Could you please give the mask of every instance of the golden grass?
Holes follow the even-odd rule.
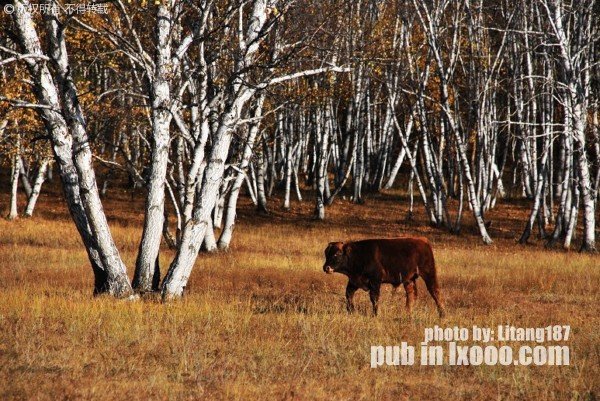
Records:
[[[289,215],[278,212],[269,217],[254,217],[250,206],[243,203],[231,252],[199,257],[185,300],[165,305],[150,299],[132,302],[91,297],[92,275],[84,250],[63,206],[48,196],[41,198],[37,218],[0,222],[0,399],[105,399],[110,400],[183,399],[292,399],[413,400],[420,399],[593,400],[599,395],[599,313],[600,261],[597,256],[545,251],[538,246],[517,246],[514,242],[518,226],[509,219],[515,212],[526,213],[519,205],[502,207],[493,215],[496,244],[483,247],[467,225],[460,238],[416,223],[404,223],[405,206],[393,194],[370,199],[368,205],[352,206],[342,200],[328,210],[331,220],[325,224],[307,220],[311,204],[297,205]],[[560,367],[488,366],[473,367],[419,366],[369,368],[371,344],[421,343],[424,328],[435,325],[468,327],[507,324],[523,327],[571,324],[572,365]],[[394,295],[387,286],[382,296],[379,318],[372,318],[367,294],[358,292],[358,313],[350,316],[344,310],[344,278],[322,274],[322,252],[328,241],[349,238],[396,236],[400,234],[426,235],[432,239],[449,316],[439,321],[432,300],[420,282],[418,303],[411,320],[405,315],[403,289]],[[115,238],[128,266],[133,266],[140,233],[140,208],[122,199],[107,203]],[[167,267],[173,253],[165,249],[160,260]]]

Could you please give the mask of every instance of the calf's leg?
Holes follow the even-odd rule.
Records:
[[[378,309],[378,304],[380,293],[381,284],[379,283],[371,286],[369,291],[370,299],[372,304],[373,310],[373,315],[377,317]]]
[[[412,280],[404,283],[404,287],[406,292],[406,307],[408,311],[409,315],[411,313],[413,304],[417,294],[416,283]]]
[[[346,291],[347,311],[350,313],[354,312],[354,305],[353,300],[355,292],[357,291],[358,287],[354,286],[351,282],[348,282],[346,289]]]

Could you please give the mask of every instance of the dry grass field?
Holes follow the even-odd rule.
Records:
[[[0,399],[35,400],[198,400],[316,399],[325,400],[596,400],[600,392],[600,321],[599,317],[600,257],[546,250],[539,244],[516,246],[526,204],[511,203],[489,213],[495,245],[483,246],[466,218],[462,236],[455,236],[424,226],[419,209],[414,222],[405,221],[407,202],[395,193],[371,197],[364,206],[341,200],[328,209],[329,219],[323,223],[310,220],[311,202],[296,203],[291,213],[280,212],[273,202],[271,216],[255,216],[251,206],[243,199],[231,252],[199,257],[184,300],[166,305],[152,298],[134,302],[91,297],[93,275],[74,227],[58,194],[42,194],[35,218],[0,222]],[[541,327],[553,324],[571,324],[571,366],[409,366],[370,368],[370,345],[380,344],[421,343],[424,329],[438,324],[444,327],[509,324],[521,327]],[[344,305],[345,278],[322,273],[322,251],[330,240],[425,234],[433,244],[448,315],[441,321],[423,283],[419,282],[419,298],[411,319],[404,310],[404,290],[393,294],[390,287],[384,288],[378,318],[371,317],[368,295],[362,291],[357,294],[358,314],[347,315]],[[124,260],[130,268],[134,264],[141,228],[142,200],[130,201],[127,194],[114,192],[104,204]],[[174,254],[164,249],[161,262],[164,269]],[[4,214],[8,198],[0,196],[0,207]]]

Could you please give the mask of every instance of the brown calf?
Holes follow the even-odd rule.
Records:
[[[437,306],[440,317],[444,317],[444,307],[440,297],[440,293],[432,248],[427,238],[411,238],[373,239],[349,242],[331,242],[325,250],[325,263],[322,270],[330,274],[335,272],[345,274],[349,279],[346,290],[347,308],[350,313],[354,310],[353,297],[358,288],[368,291],[373,307],[373,313],[377,315],[379,297],[381,284],[386,283],[392,284],[396,288],[402,283],[406,291],[406,306],[410,312],[417,294],[416,279],[422,277]]]

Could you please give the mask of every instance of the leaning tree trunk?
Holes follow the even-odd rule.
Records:
[[[69,210],[85,245],[94,273],[95,279],[94,294],[106,293],[119,297],[125,297],[132,294],[131,286],[127,277],[126,270],[114,243],[103,210],[95,178],[89,142],[84,126],[84,120],[70,72],[64,36],[58,34],[58,28],[54,20],[48,19],[48,36],[52,52],[51,56],[56,67],[59,85],[56,85],[48,68],[39,58],[29,58],[25,61],[32,79],[36,96],[41,104],[51,106],[39,110],[49,134],[60,174]],[[17,30],[18,39],[27,53],[44,57],[39,39],[31,14],[29,0],[14,0],[15,12],[13,16]]]
[[[569,250],[571,245],[572,240],[575,235],[575,227],[576,229],[578,215],[580,198],[580,193],[578,180],[574,180],[572,194],[573,192],[573,199],[571,205],[571,210],[569,214],[569,217],[564,240],[563,247],[565,250]]]
[[[28,177],[28,169],[25,168],[25,164],[21,156],[20,159],[19,163],[20,171],[20,177],[23,189],[27,197],[31,197],[32,189],[31,184]]]
[[[234,126],[239,117],[240,110],[248,98],[240,97],[233,104],[229,106],[221,120],[211,152],[210,159],[203,176],[200,196],[197,196],[192,219],[186,222],[182,235],[181,244],[175,257],[163,282],[162,289],[163,299],[167,300],[182,296],[207,229],[210,229],[211,214],[216,202],[225,167],[225,162],[228,153]]]
[[[41,190],[42,185],[46,177],[46,174],[50,163],[50,159],[44,159],[40,164],[33,186],[31,195],[28,200],[25,213],[25,217],[32,217],[34,209]]]
[[[492,240],[487,232],[487,230],[481,212],[481,207],[476,194],[474,183],[472,177],[469,163],[466,152],[466,147],[460,134],[453,125],[452,128],[455,134],[456,143],[461,164],[462,164],[463,173],[466,180],[468,198],[471,205],[472,211],[483,241],[486,244],[491,244]]]
[[[245,178],[247,170],[254,146],[255,141],[259,133],[259,128],[260,122],[256,122],[250,129],[248,133],[248,137],[244,148],[240,165],[227,202],[225,213],[224,226],[219,238],[218,244],[218,248],[222,250],[228,249],[232,238],[235,224],[237,204],[239,193]],[[262,116],[262,107],[264,100],[264,94],[257,99],[257,103],[253,117],[257,117]]]

